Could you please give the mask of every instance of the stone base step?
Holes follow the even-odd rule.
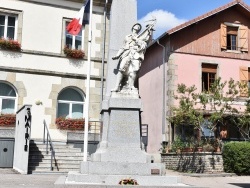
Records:
[[[125,175],[94,175],[82,174],[78,172],[76,172],[70,171],[66,179],[65,184],[73,184],[77,185],[78,184],[89,184],[110,185],[118,185],[119,181],[126,178],[130,178],[135,179],[138,183],[139,185],[148,186],[177,186],[181,184],[180,179],[180,177],[176,176],[151,176]]]
[[[83,153],[79,152],[70,151],[68,152],[55,152],[56,157],[57,156],[64,157],[64,156],[69,157],[73,157],[82,156],[83,158]],[[46,157],[50,156],[49,157],[51,156],[51,152],[50,151],[47,155],[46,151],[45,153],[39,152],[30,152],[30,155],[33,156],[41,156]]]
[[[56,161],[58,165],[59,164],[80,164],[82,162],[82,158],[81,160],[58,160]],[[29,161],[30,166],[31,165],[34,164],[38,164],[40,163],[45,164],[49,164],[51,163],[50,159],[46,159],[48,160],[37,161],[33,160],[34,161]],[[55,161],[51,162],[54,164],[55,164]]]
[[[81,160],[83,159],[83,155],[81,156],[60,156],[56,155],[56,159],[59,160]],[[50,161],[51,156],[49,155],[45,156],[39,155],[32,155],[29,157],[29,161],[34,160],[38,160],[38,161],[40,160],[41,161],[45,159],[49,159]]]

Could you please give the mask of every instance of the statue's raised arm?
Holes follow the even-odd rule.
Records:
[[[128,35],[125,37],[124,46],[118,51],[116,55],[112,58],[113,60],[118,59],[119,67],[116,84],[114,89],[110,91],[116,92],[120,92],[123,91],[128,93],[129,92],[134,91],[138,93],[138,89],[135,88],[134,85],[137,75],[138,72],[141,66],[141,63],[144,59],[144,55],[146,51],[147,45],[152,34],[154,30],[153,28],[157,20],[153,19],[151,24],[147,25],[145,30],[140,33],[141,29],[142,26],[138,23],[134,24],[132,28],[132,34]]]

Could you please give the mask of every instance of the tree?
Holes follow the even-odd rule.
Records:
[[[193,125],[195,129],[201,130],[202,125],[205,121],[210,122],[209,127],[211,130],[215,130],[218,124],[225,125],[227,121],[237,127],[243,138],[249,139],[250,125],[250,100],[246,100],[244,109],[240,109],[238,105],[237,106],[237,101],[243,88],[246,88],[246,86],[239,82],[235,82],[232,78],[228,81],[222,81],[220,77],[211,84],[209,91],[198,93],[197,89],[194,85],[189,87],[184,84],[178,84],[177,88],[177,92],[174,97],[178,102],[178,106],[176,106],[171,108],[172,115],[169,117],[169,121],[177,125],[185,124],[189,125]]]

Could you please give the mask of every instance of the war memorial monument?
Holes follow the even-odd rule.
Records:
[[[105,98],[102,103],[102,109],[101,113],[103,122],[103,128],[102,139],[95,153],[91,155],[91,160],[82,162],[80,168],[80,172],[69,172],[65,184],[80,184],[103,185],[117,185],[120,180],[124,178],[135,178],[140,186],[161,186],[178,185],[179,181],[179,177],[167,176],[165,173],[165,166],[161,163],[152,163],[151,156],[144,151],[140,136],[140,113],[142,110],[142,101],[139,96],[138,90],[135,86],[135,82],[150,38],[152,34],[155,20],[150,21],[144,29],[137,22],[137,9],[136,0],[113,0],[111,10],[110,35],[110,42],[108,59],[107,82]]]

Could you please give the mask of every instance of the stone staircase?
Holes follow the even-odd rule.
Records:
[[[52,172],[50,168],[51,164],[51,151],[47,155],[46,150],[46,144],[44,144],[40,141],[31,141],[30,144],[29,163],[28,168],[28,172],[29,174],[44,173],[56,173],[65,174],[69,172],[70,171],[79,171],[80,169],[80,162],[83,161],[83,153],[80,148],[74,148],[74,145],[72,144],[59,143],[53,142],[53,144],[55,152],[55,156],[56,160],[53,159],[53,168]]]

